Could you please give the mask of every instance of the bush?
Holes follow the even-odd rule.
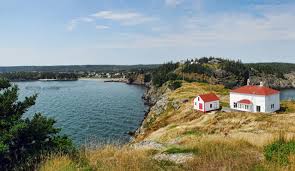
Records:
[[[295,140],[286,141],[282,136],[281,138],[280,138],[274,142],[266,146],[264,150],[264,153],[266,160],[273,162],[274,162],[281,165],[285,165],[289,164],[289,162],[288,158],[290,154],[295,154]]]
[[[194,148],[184,148],[172,147],[168,149],[164,152],[170,154],[185,153],[189,153],[198,154],[198,149]]]
[[[172,81],[174,82],[170,82],[168,86],[171,90],[176,90],[176,89],[181,87],[182,86],[182,82],[180,81]]]
[[[145,74],[144,77],[144,82],[146,83],[151,81],[151,74],[149,73],[147,74]]]

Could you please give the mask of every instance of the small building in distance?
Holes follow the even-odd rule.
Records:
[[[210,93],[208,94],[204,94],[197,96],[194,100],[194,109],[197,110],[204,112],[207,112],[219,109],[220,107],[219,99],[214,93]]]
[[[269,113],[274,112],[280,109],[280,91],[279,91],[263,86],[263,84],[261,81],[260,85],[250,85],[244,86],[230,91],[230,106],[232,109],[249,112],[258,112]]]

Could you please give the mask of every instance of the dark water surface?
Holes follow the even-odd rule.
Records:
[[[35,112],[40,112],[47,116],[55,118],[57,122],[56,126],[62,128],[62,132],[70,136],[77,145],[89,143],[90,139],[100,141],[105,141],[126,142],[131,138],[126,132],[136,130],[140,124],[144,116],[145,107],[144,102],[141,98],[144,92],[144,87],[119,83],[105,83],[101,80],[78,80],[80,81],[66,82],[53,81],[51,82],[22,82],[16,83],[20,89],[20,95],[21,99],[32,94],[37,93],[39,94],[36,104],[26,113],[25,117],[32,117]]]
[[[280,96],[281,100],[295,100],[295,89],[283,89],[285,90],[281,90],[281,92]]]

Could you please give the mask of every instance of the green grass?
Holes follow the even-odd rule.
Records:
[[[290,154],[295,154],[295,140],[285,140],[285,138],[284,137],[280,137],[279,139],[270,144],[265,147],[264,151],[264,155],[266,159],[266,160],[282,165],[287,165],[289,164],[289,160],[288,158]]]
[[[291,101],[282,101],[281,104],[281,108],[279,112],[277,113],[294,113],[295,111],[295,101],[293,100]]]
[[[168,129],[172,129],[177,127],[179,125],[174,124],[170,124],[172,125],[169,125]]]
[[[198,152],[198,149],[194,148],[190,148],[176,147],[171,147],[169,148],[163,152],[170,154],[185,153],[189,153],[198,154],[199,150]]]
[[[223,107],[230,107],[228,102],[226,102],[220,101],[220,106]]]

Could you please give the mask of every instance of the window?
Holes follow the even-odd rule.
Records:
[[[256,111],[259,112],[261,111],[261,106],[256,106]]]
[[[274,109],[274,104],[271,104],[271,109]]]
[[[198,101],[200,101],[199,97],[198,96]]]
[[[212,104],[210,104],[210,108],[212,108]]]
[[[234,108],[237,108],[237,103],[234,103],[233,107],[234,105]]]

